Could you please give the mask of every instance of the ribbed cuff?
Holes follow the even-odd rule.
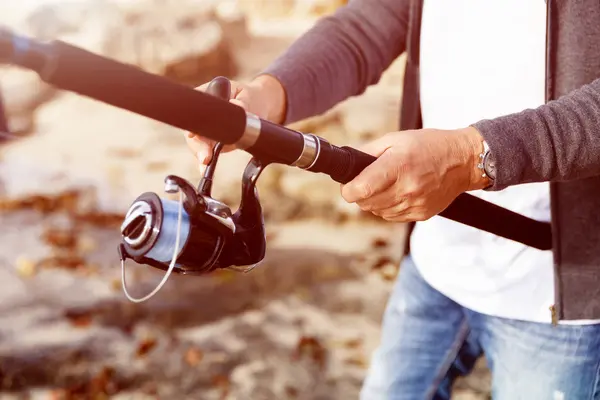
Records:
[[[481,135],[486,142],[490,149],[490,158],[495,163],[496,169],[496,176],[491,185],[484,190],[491,191],[498,191],[520,183],[521,167],[528,161],[522,158],[524,155],[519,151],[518,138],[513,136],[511,130],[511,125],[515,125],[512,117],[509,116],[496,119],[482,120],[472,125]]]

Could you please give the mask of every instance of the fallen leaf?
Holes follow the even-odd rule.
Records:
[[[362,254],[361,254],[357,256],[356,259],[359,262],[364,262],[368,260],[366,259],[368,259],[366,255]]]
[[[287,395],[292,398],[297,398],[299,394],[299,390],[297,388],[289,386],[286,386],[285,389]]]
[[[81,271],[82,275],[88,277],[92,276],[96,276],[98,275],[100,270],[100,266],[97,264],[85,264],[85,268],[82,268]]]
[[[54,391],[53,395],[52,399],[69,400],[91,399],[96,400],[108,400],[110,396],[115,394],[119,391],[117,386],[113,379],[116,372],[110,367],[103,367],[96,375],[91,377],[89,381],[81,382],[71,386]]]
[[[107,154],[122,158],[135,158],[140,156],[141,155],[141,151],[133,148],[128,147],[126,148],[111,148],[107,149]]]
[[[155,161],[153,162],[149,162],[146,166],[148,171],[164,171],[168,169],[169,165],[169,163],[164,161]]]
[[[116,278],[111,281],[111,286],[114,291],[120,291],[122,288],[122,284],[121,279]]]
[[[74,210],[80,196],[79,191],[66,191],[55,195],[33,195],[15,199],[4,198],[0,199],[0,211],[9,211],[34,210],[46,214],[62,210]]]
[[[88,236],[80,236],[78,241],[78,245],[77,247],[80,252],[85,253],[90,253],[97,249],[97,245],[96,241],[92,238]]]
[[[294,290],[294,294],[301,300],[305,301],[309,301],[312,297],[311,291],[306,287],[300,286],[302,287],[299,287]]]
[[[356,339],[350,339],[344,342],[344,347],[348,348],[349,349],[355,349],[361,347],[363,343],[362,339],[358,338],[354,338]]]
[[[322,263],[319,267],[315,272],[317,279],[326,281],[327,280],[332,280],[340,277],[344,272],[344,268],[340,268],[340,266],[335,263]]]
[[[339,224],[341,224],[345,223],[349,221],[351,216],[348,213],[344,212],[340,212],[333,216],[335,222]]]
[[[327,350],[316,337],[308,336],[302,336],[299,340],[297,344],[296,349],[294,356],[295,359],[299,359],[300,357],[308,355],[322,370],[325,366],[327,355]]]
[[[66,253],[61,255],[54,255],[43,259],[38,262],[37,266],[40,268],[61,268],[75,270],[86,266],[86,260],[81,256],[77,254],[70,253]]]
[[[63,249],[72,249],[76,247],[78,243],[77,234],[74,229],[69,229],[49,228],[42,233],[41,237],[42,241],[51,246]]]
[[[114,369],[110,367],[103,367],[101,371],[95,376],[91,379],[89,386],[88,393],[93,395],[89,397],[96,399],[100,395],[107,395],[116,393],[116,388],[113,380],[115,373]]]
[[[74,327],[81,328],[89,327],[93,321],[92,314],[88,311],[82,311],[66,310],[64,315]]]
[[[372,270],[379,270],[383,268],[385,266],[389,264],[393,263],[393,261],[390,257],[386,256],[381,256],[383,257],[378,258],[372,266]]]
[[[142,386],[141,391],[145,394],[146,394],[150,396],[157,396],[158,394],[158,386],[156,382],[147,382]]]
[[[399,270],[399,263],[387,263],[386,265],[381,268],[379,272],[382,278],[386,281],[394,281],[396,278],[398,274]]]
[[[356,339],[341,339],[333,340],[329,342],[331,346],[338,348],[352,349],[356,349],[362,347],[363,343],[362,339],[358,338],[354,338]]]
[[[157,340],[153,338],[146,338],[139,344],[136,353],[137,357],[139,358],[143,357],[149,353],[156,345],[157,344]]]
[[[21,255],[16,262],[16,268],[17,272],[21,277],[26,278],[30,278],[34,276],[37,272],[36,263],[33,261]]]
[[[124,219],[124,214],[98,212],[94,211],[83,213],[79,213],[73,216],[76,221],[86,223],[96,227],[107,228],[118,228],[122,223]]]
[[[229,379],[227,376],[218,374],[220,375],[215,375],[212,380],[214,386],[221,390],[220,398],[221,400],[225,400],[229,394],[231,384]]]
[[[194,367],[196,366],[202,361],[203,357],[203,352],[197,348],[191,347],[186,351],[185,356],[185,361],[189,366]]]
[[[362,368],[367,368],[368,364],[368,363],[364,356],[352,356],[345,359],[344,362],[346,365],[350,365],[355,366]]]
[[[397,274],[388,272],[383,272],[381,275],[384,281],[392,282],[396,280],[397,276]]]
[[[373,240],[372,245],[373,248],[380,248],[387,247],[389,244],[387,240],[382,238],[377,238]]]

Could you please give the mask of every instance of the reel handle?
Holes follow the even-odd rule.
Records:
[[[211,81],[208,85],[206,92],[207,93],[224,100],[230,100],[231,96],[231,83],[229,79],[222,76],[218,76],[211,80]]]
[[[199,194],[210,197],[212,188],[213,178],[216,167],[217,161],[221,151],[224,147],[223,143],[219,142],[214,147],[210,163],[207,166],[204,175],[199,183],[197,190]],[[231,84],[230,80],[222,76],[217,76],[207,85],[206,93],[227,101],[231,98]]]

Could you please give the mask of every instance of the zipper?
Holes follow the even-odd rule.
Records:
[[[558,325],[558,321],[557,312],[555,305],[553,305],[549,307],[551,315],[552,323],[553,326],[557,326]]]
[[[553,256],[554,280],[554,304],[549,307],[551,317],[552,325],[557,326],[559,320],[562,316],[559,275],[559,271],[560,257],[557,231],[558,231],[557,204],[556,187],[554,183],[550,183],[551,211],[552,228],[553,232],[552,238],[553,244],[552,248]],[[545,56],[546,60],[545,99],[546,103],[551,100],[553,88],[551,84],[552,55],[550,47],[551,43],[551,38],[550,34],[551,30],[552,12],[552,0],[545,0],[546,4],[546,52]]]

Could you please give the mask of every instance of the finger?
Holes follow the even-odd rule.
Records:
[[[200,175],[202,175],[203,176],[206,170],[207,166],[208,165],[200,163],[198,164],[198,168]]]
[[[213,147],[216,142],[201,135],[202,134],[191,132],[186,132],[186,138],[189,139],[199,142],[208,143],[212,145]]]
[[[243,85],[240,85],[233,82],[231,82],[231,88],[230,99],[235,99],[238,95],[243,89]]]
[[[236,99],[232,99],[231,98],[230,103],[237,105],[241,107],[245,110],[247,111],[247,101],[246,103],[243,99],[237,98]]]
[[[384,191],[394,184],[397,180],[397,159],[395,161],[393,152],[384,152],[381,156],[366,168],[354,179],[350,182],[342,186],[341,191],[342,197],[349,203],[355,203],[362,200],[368,199],[375,195]]]
[[[205,141],[209,139],[202,138],[199,134],[192,132],[186,132],[186,138],[193,139],[201,141]],[[211,82],[207,82],[195,88],[195,90],[201,91],[204,92],[206,91],[210,83]]]
[[[201,164],[208,164],[212,157],[212,151],[214,146],[213,143],[204,141],[197,141],[193,139],[187,139],[188,147]]]
[[[207,82],[195,88],[195,90],[198,90],[204,92],[206,91],[211,82]]]
[[[376,211],[388,209],[396,205],[406,201],[406,199],[402,197],[402,194],[397,184],[394,184],[382,192],[378,193],[371,197],[366,199],[357,201],[357,205],[364,211]]]
[[[394,222],[413,222],[418,220],[418,215],[419,208],[412,206],[401,209],[392,209],[382,210],[371,212],[375,215],[387,221]]]
[[[381,217],[385,219],[391,219],[413,212],[415,207],[410,205],[407,201],[401,201],[401,202],[391,207],[381,210],[374,211]]]

